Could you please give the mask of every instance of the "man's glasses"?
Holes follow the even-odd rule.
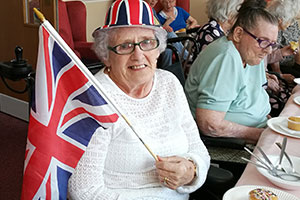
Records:
[[[243,29],[243,30],[258,42],[260,48],[265,49],[271,46],[272,50],[276,50],[279,46],[280,45],[276,42],[270,42],[269,40],[261,39],[257,37],[248,31],[244,28]]]
[[[116,54],[123,55],[131,54],[135,49],[136,46],[140,46],[138,47],[143,51],[149,51],[155,49],[159,46],[159,40],[157,39],[147,39],[142,41],[141,41],[137,43],[131,43],[129,42],[120,44],[113,47],[108,46],[108,49],[116,53]]]

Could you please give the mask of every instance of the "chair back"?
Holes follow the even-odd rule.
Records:
[[[86,36],[86,18],[87,20],[86,8],[85,4],[81,1],[68,1],[64,3],[66,3],[68,12],[69,19],[73,37],[74,42],[75,41],[82,41],[86,42],[87,41]]]
[[[161,69],[163,69],[172,72],[178,79],[183,87],[184,87],[185,81],[185,77],[181,62],[180,55],[179,57],[179,52],[177,50],[173,45],[169,44],[168,43],[167,48],[170,48],[173,53],[174,57],[173,64]]]
[[[68,45],[75,53],[79,58],[81,58],[80,53],[74,49],[74,42],[71,25],[69,19],[68,11],[66,2],[62,1],[63,0],[58,0],[58,31],[60,35]]]
[[[95,62],[99,62],[99,60],[94,52],[91,48],[93,43],[91,42],[87,42],[86,31],[87,12],[85,4],[81,1],[66,1],[58,0],[58,19],[59,23],[58,31],[61,36],[69,46],[75,53],[86,65],[90,64],[94,64]]]

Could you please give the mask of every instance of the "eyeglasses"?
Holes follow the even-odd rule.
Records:
[[[269,40],[261,39],[257,37],[248,31],[244,28],[243,29],[243,30],[258,42],[260,48],[265,49],[271,46],[272,50],[276,50],[279,46],[280,45],[276,42],[270,42]]]
[[[141,41],[137,43],[131,43],[129,42],[120,44],[113,47],[108,46],[108,49],[116,53],[116,54],[123,55],[131,54],[135,49],[135,46],[139,46],[139,48],[143,51],[149,51],[155,49],[159,46],[159,40],[157,39],[147,39],[142,41]]]

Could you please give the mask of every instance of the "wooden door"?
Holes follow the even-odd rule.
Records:
[[[23,58],[27,60],[34,68],[36,63],[38,47],[38,30],[39,24],[27,24],[24,13],[26,9],[25,2],[30,3],[35,1],[39,1],[40,10],[43,13],[47,20],[51,22],[54,27],[56,27],[56,0],[7,0],[1,2],[0,11],[0,23],[1,27],[0,36],[0,62],[9,61],[15,58],[15,48],[17,45],[23,47]],[[28,93],[18,94],[9,90],[4,84],[2,80],[0,80],[0,94],[7,95],[21,100],[28,101]],[[17,90],[22,90],[25,86],[25,81],[22,80],[18,81],[14,81],[6,80],[9,85],[13,88]],[[29,15],[33,14],[31,12]]]

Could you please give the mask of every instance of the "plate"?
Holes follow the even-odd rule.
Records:
[[[299,85],[300,85],[300,78],[295,78],[294,81],[296,83]]]
[[[256,167],[259,172],[260,173],[268,179],[269,179],[269,181],[278,186],[285,189],[291,190],[295,190],[300,189],[300,180],[294,181],[284,180],[278,177],[276,177],[272,175],[265,169],[258,167]],[[291,159],[296,172],[300,172],[300,157],[290,156]],[[279,155],[267,155],[275,167],[279,161]],[[288,171],[291,171],[291,168],[285,156],[284,155],[282,162],[282,167]]]
[[[292,130],[287,127],[287,117],[276,117],[269,119],[267,122],[268,127],[269,127],[274,131],[284,135],[296,138],[300,138],[300,131],[296,131]]]
[[[298,96],[293,99],[296,104],[300,105],[300,96]]]
[[[275,188],[265,186],[249,185],[242,185],[244,186],[240,186],[232,188],[226,192],[223,196],[223,200],[245,200],[249,199],[249,191],[250,191],[257,188],[261,188],[266,189],[271,191],[277,195],[279,200],[298,200],[300,199],[291,194]]]

